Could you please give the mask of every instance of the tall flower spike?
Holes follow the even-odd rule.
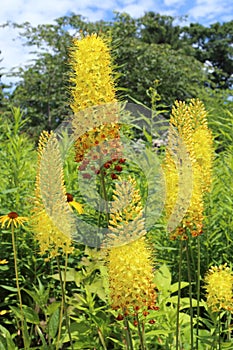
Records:
[[[222,310],[227,310],[233,312],[233,275],[230,267],[226,264],[218,266],[212,266],[209,270],[204,279],[207,299],[207,304],[214,312],[218,312]]]
[[[73,73],[70,80],[73,85],[71,92],[73,97],[73,101],[70,106],[75,114],[87,108],[103,104],[112,103],[116,102],[115,91],[112,68],[111,67],[112,61],[109,48],[106,40],[103,39],[96,34],[92,34],[82,38],[81,40],[75,39],[73,43],[73,48],[71,52],[71,66],[73,69]]]
[[[87,151],[106,141],[119,138],[119,127],[117,123],[118,107],[115,95],[116,91],[113,77],[112,62],[108,42],[95,34],[80,38],[80,40],[75,39],[73,45],[70,56],[70,60],[72,71],[70,80],[73,86],[71,89],[72,98],[71,107],[74,113],[72,121],[72,125],[75,138],[76,161],[81,163]],[[102,107],[93,109],[95,106],[102,106]]]
[[[134,241],[146,234],[146,231],[144,227],[144,221],[142,209],[141,199],[139,191],[136,187],[136,181],[131,177],[124,181],[120,176],[118,180],[115,185],[115,189],[113,191],[113,200],[112,205],[110,210],[109,231],[105,242],[103,243],[108,246],[112,246],[128,244],[129,242]]]
[[[72,243],[72,236],[74,221],[67,200],[66,191],[63,178],[63,170],[57,143],[55,136],[46,132],[43,132],[40,137],[38,148],[38,168],[36,180],[35,197],[35,203],[34,214],[32,220],[32,226],[40,245],[41,254],[49,253],[50,258],[60,254],[60,250],[69,254],[73,250]]]
[[[203,103],[198,100],[193,100],[188,104],[176,101],[172,111],[170,122],[170,128],[168,144],[166,151],[166,156],[163,165],[165,176],[167,196],[165,207],[167,218],[171,215],[176,203],[179,189],[179,177],[178,170],[175,163],[173,155],[173,127],[177,130],[178,137],[183,142],[190,160],[192,168],[192,181],[190,178],[190,185],[192,185],[192,193],[189,206],[181,223],[171,235],[173,239],[180,236],[184,239],[187,239],[186,228],[188,228],[192,236],[197,236],[202,233],[204,214],[203,216],[204,206],[204,196],[206,192],[210,190],[211,180],[211,172],[213,156],[212,140],[212,136],[207,124],[206,112]]]
[[[114,200],[111,212],[111,217],[109,229],[109,233],[110,243],[115,244],[123,244],[109,248],[108,257],[109,286],[110,292],[110,301],[112,308],[125,315],[139,313],[147,314],[147,310],[156,309],[156,297],[155,286],[153,282],[153,267],[151,261],[151,253],[146,243],[145,236],[144,222],[142,218],[142,209],[139,192],[136,188],[136,181],[129,177],[128,181],[122,181],[118,183],[114,195]]]
[[[189,107],[190,114],[192,115],[193,125],[192,130],[193,128],[192,140],[193,138],[193,149],[196,161],[198,165],[200,170],[201,189],[204,193],[210,191],[211,183],[211,179],[213,156],[213,139],[211,131],[208,127],[207,120],[207,114],[203,104],[200,100],[191,100]]]

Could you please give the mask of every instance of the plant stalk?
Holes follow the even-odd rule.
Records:
[[[138,315],[138,314],[137,312],[136,318],[138,330],[139,340],[140,340],[141,350],[146,350],[146,346],[145,342],[144,335],[140,322]]]
[[[18,266],[17,261],[17,252],[15,238],[14,228],[14,224],[12,221],[11,225],[12,243],[14,259],[14,266],[16,281],[16,285],[18,296],[20,308],[21,316],[22,317],[21,321],[22,335],[25,349],[27,350],[28,348],[27,343],[25,339],[24,328],[24,314],[22,300],[21,292],[19,282]]]
[[[196,326],[196,349],[198,349],[198,345],[199,339],[198,340],[199,334],[199,327],[200,309],[200,237],[197,237],[197,309]]]
[[[98,327],[97,329],[100,340],[104,350],[108,350],[103,336],[101,329]]]
[[[73,350],[73,344],[70,329],[70,325],[67,312],[66,305],[65,289],[66,287],[66,274],[68,263],[68,253],[66,253],[65,260],[64,278],[64,282],[62,279],[62,275],[59,258],[58,256],[56,257],[58,270],[62,296],[59,323],[58,335],[57,337],[56,350],[60,349],[59,348],[59,344],[61,335],[62,323],[63,318],[63,314],[65,315],[66,325],[68,332],[69,339],[71,348]]]
[[[183,242],[184,241],[180,240],[179,258],[178,273],[178,294],[177,307],[176,324],[176,350],[180,349],[179,348],[179,316],[180,308],[181,290],[181,272],[182,260],[182,256]]]
[[[133,345],[132,339],[131,332],[129,324],[127,317],[124,318],[124,322],[126,333],[126,338],[127,350],[134,350]]]
[[[221,350],[221,323],[220,312],[219,314],[219,320],[218,324],[219,328],[218,326],[219,329],[218,340],[218,346],[219,350]]]
[[[186,248],[187,266],[188,277],[189,287],[189,292],[190,310],[190,343],[191,349],[189,350],[193,350],[194,346],[193,331],[193,314],[192,297],[192,285],[191,274],[191,270],[189,254],[189,247],[188,240],[186,240]]]

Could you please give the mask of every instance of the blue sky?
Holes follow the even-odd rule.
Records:
[[[188,15],[188,22],[194,22],[206,25],[220,21],[221,22],[229,21],[233,19],[233,0],[102,0],[100,1],[92,0],[6,0],[1,2],[0,20],[0,24],[10,21],[21,23],[27,21],[34,25],[46,23],[53,23],[54,19],[72,12],[79,14],[91,21],[101,20],[109,20],[113,18],[113,10],[129,13],[133,17],[139,17],[148,11],[153,11],[157,13],[174,16]],[[23,46],[21,41],[17,37],[17,32],[12,29],[0,28],[1,56],[2,60],[1,65],[6,72],[13,67],[24,65],[31,58],[28,48]]]

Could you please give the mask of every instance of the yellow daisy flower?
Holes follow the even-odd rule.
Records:
[[[0,223],[2,228],[6,226],[4,225],[8,225],[5,227],[9,228],[11,225],[12,224],[16,227],[20,226],[24,226],[24,222],[28,221],[28,218],[26,217],[21,217],[15,212],[11,212],[6,215],[0,216]]]
[[[79,203],[77,202],[73,199],[73,195],[69,193],[66,193],[67,199],[67,201],[71,207],[75,208],[79,214],[83,214],[84,212],[83,206]]]

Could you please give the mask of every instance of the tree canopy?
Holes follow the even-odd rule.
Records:
[[[70,100],[69,93],[69,51],[72,44],[73,37],[88,33],[96,32],[111,39],[111,43],[117,80],[119,98],[130,99],[135,99],[146,105],[151,107],[151,98],[147,92],[151,87],[155,86],[163,104],[170,108],[176,99],[185,100],[195,97],[210,100],[214,89],[225,91],[232,86],[233,61],[232,30],[232,22],[212,24],[209,28],[196,23],[187,26],[183,25],[184,18],[175,18],[158,14],[153,12],[148,12],[143,16],[136,19],[125,13],[116,13],[113,21],[88,22],[79,15],[73,14],[58,18],[54,24],[39,25],[35,27],[29,23],[17,24],[7,24],[15,27],[28,46],[32,46],[36,57],[33,62],[13,73],[18,79],[16,86],[9,98],[11,103],[21,107],[29,121],[29,127],[35,135],[43,129],[49,130],[56,127],[71,111],[69,107]]]

